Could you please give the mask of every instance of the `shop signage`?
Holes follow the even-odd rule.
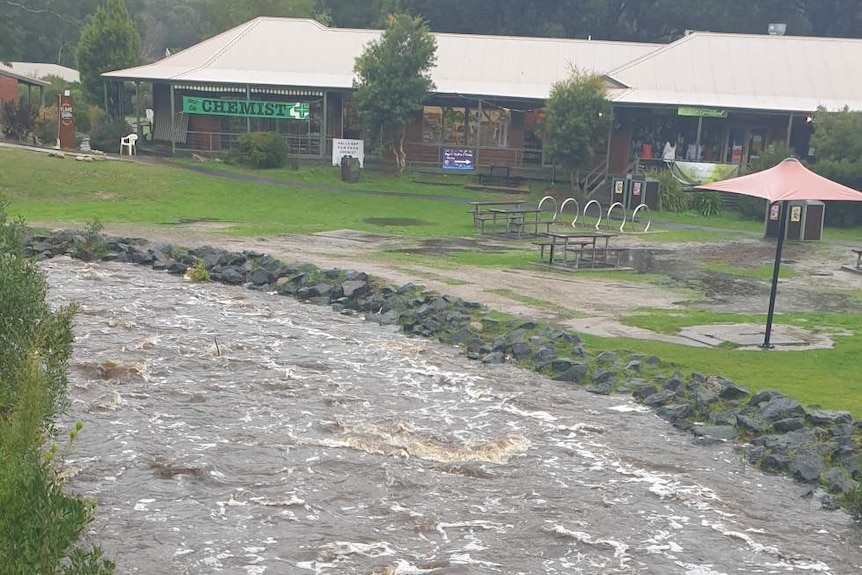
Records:
[[[466,171],[474,170],[475,167],[473,150],[469,148],[442,148],[441,166],[443,170]]]
[[[356,158],[359,160],[360,167],[364,167],[364,140],[342,139],[333,139],[332,166],[340,166],[342,158],[346,156]]]
[[[183,96],[183,112],[188,114],[248,117],[294,120],[305,120],[309,119],[310,109],[308,103],[293,103],[243,100],[229,100],[189,97]]]
[[[696,117],[715,118],[727,118],[728,114],[727,110],[698,107],[678,107],[678,116]]]
[[[677,161],[669,163],[674,176],[681,181],[690,185],[696,185],[710,183],[727,179],[737,176],[739,171],[739,164],[724,164],[701,162]]]

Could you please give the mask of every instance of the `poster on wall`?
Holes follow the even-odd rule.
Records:
[[[790,217],[790,222],[801,222],[802,207],[800,206],[791,206]]]
[[[641,196],[642,182],[638,181],[633,181],[632,184],[632,192],[633,196]]]
[[[342,158],[347,156],[359,159],[360,167],[364,168],[364,140],[344,139],[333,139],[332,166],[340,166]]]
[[[443,148],[441,154],[441,166],[443,170],[468,171],[472,171],[475,167],[473,150],[468,148]]]

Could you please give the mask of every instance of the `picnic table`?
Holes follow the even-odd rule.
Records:
[[[471,213],[473,217],[474,225],[480,229],[480,233],[484,233],[485,221],[492,220],[492,225],[496,225],[499,214],[492,211],[494,209],[518,209],[524,204],[524,200],[486,200],[484,201],[471,201],[467,203],[472,206]]]
[[[600,255],[603,264],[608,265],[609,245],[609,240],[619,234],[596,231],[563,231],[559,232],[547,232],[545,235],[548,239],[537,243],[540,248],[540,258],[544,259],[544,253],[546,246],[548,250],[548,264],[552,265],[559,260],[557,253],[562,247],[562,265],[568,265],[568,255],[571,251],[575,256],[574,267],[579,268],[585,262],[589,262],[591,267],[595,267]],[[622,250],[613,250],[617,257],[616,266],[619,267],[619,255]],[[604,245],[600,245],[600,240],[604,240]],[[591,257],[586,259],[587,254]]]
[[[862,248],[858,249],[852,249],[851,251],[857,255],[857,259],[856,268],[858,270],[862,270]]]
[[[492,208],[487,211],[494,215],[499,215],[501,219],[505,224],[505,233],[509,234],[513,234],[520,238],[528,226],[533,225],[533,235],[538,237],[539,221],[539,216],[543,211],[537,208],[519,208]],[[496,226],[496,219],[492,219],[493,225]]]

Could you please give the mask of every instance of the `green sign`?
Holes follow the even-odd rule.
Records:
[[[715,118],[727,118],[728,114],[727,110],[697,107],[678,107],[678,116],[698,117]]]
[[[241,100],[230,100],[212,99],[183,96],[183,112],[191,114],[231,116],[280,119],[293,120],[305,120],[309,119],[310,109],[308,103],[293,103]]]

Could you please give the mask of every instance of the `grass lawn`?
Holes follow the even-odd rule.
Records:
[[[489,196],[464,190],[462,176],[431,175],[428,181],[363,172],[363,182],[357,185],[341,184],[338,169],[314,168],[253,173],[286,182],[284,186],[240,182],[200,173],[185,168],[114,161],[86,162],[50,158],[43,154],[0,148],[0,195],[11,201],[10,215],[20,215],[30,222],[52,222],[79,228],[96,217],[104,223],[126,223],[170,225],[184,221],[215,220],[235,224],[227,233],[252,236],[349,229],[429,240],[477,237],[465,202]],[[725,375],[752,389],[777,388],[807,404],[848,410],[862,417],[862,378],[860,373],[862,314],[800,314],[778,317],[777,321],[803,322],[807,326],[842,328],[855,335],[838,338],[834,350],[797,352],[745,352],[726,349],[699,349],[643,340],[584,338],[593,349],[627,349],[656,355],[686,371]],[[499,251],[461,250],[380,253],[379,257],[397,263],[421,264],[442,270],[476,266],[535,268],[539,253],[526,239],[518,244],[504,244]],[[708,241],[738,239],[740,232],[757,236],[762,232],[762,225],[727,216],[708,218],[691,214],[654,214],[651,232],[637,235],[646,244],[673,241]],[[762,316],[749,317],[692,311],[678,314],[652,310],[625,319],[633,325],[673,334],[680,326],[723,321],[762,321]],[[595,271],[582,274],[583,279],[666,282],[666,277]],[[771,266],[743,270],[711,263],[713,270],[769,279]],[[862,244],[862,229],[828,232],[824,235]],[[243,172],[220,164],[215,169]],[[518,300],[518,294],[499,293]],[[541,192],[534,192],[530,199],[537,200]],[[538,299],[533,304],[546,305]]]

